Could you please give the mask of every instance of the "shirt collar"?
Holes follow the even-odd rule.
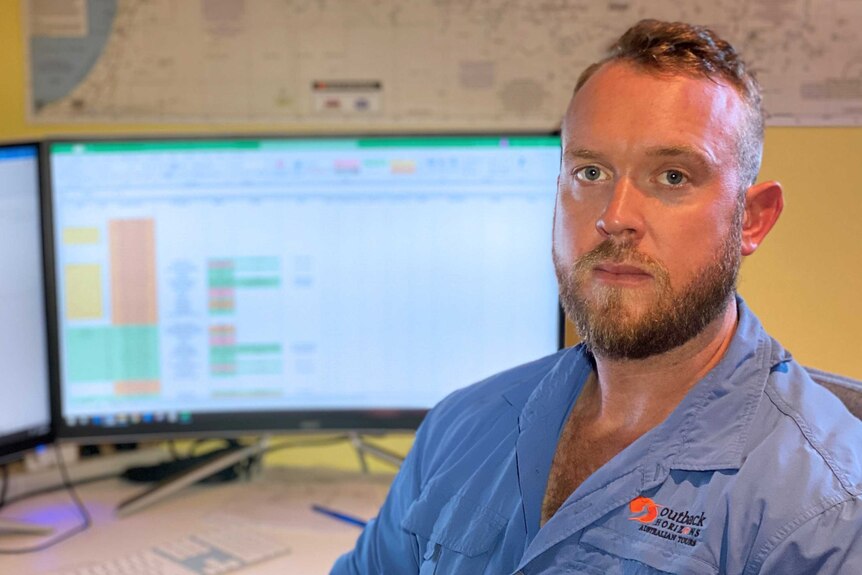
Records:
[[[562,350],[556,354],[556,360],[550,368],[536,385],[531,385],[526,380],[527,385],[514,385],[502,393],[503,398],[516,410],[521,413],[522,423],[525,417],[528,421],[537,410],[543,413],[550,411],[566,410],[577,395],[582,370],[592,367],[587,361],[589,354],[585,352],[583,344]]]
[[[738,321],[736,331],[724,356],[714,368],[694,386],[668,418],[654,430],[650,451],[663,456],[669,468],[687,470],[738,469],[742,462],[744,448],[752,421],[762,396],[768,376],[773,367],[790,359],[789,354],[766,333],[762,325],[741,298],[737,296]]]
[[[738,321],[735,333],[723,358],[684,398],[680,404],[664,422],[646,434],[650,453],[660,456],[671,468],[688,470],[733,469],[741,465],[743,448],[769,373],[777,365],[790,359],[789,353],[767,334],[760,322],[741,297],[737,296]],[[591,356],[582,344],[560,352],[557,362],[536,386],[523,385],[512,387],[503,394],[507,402],[520,412],[520,422],[522,431],[538,419],[542,420],[543,431],[556,438],[587,376],[594,366]]]
[[[533,539],[539,531],[542,503],[549,473],[559,436],[570,409],[592,367],[582,346],[577,346],[558,353],[552,366],[536,385],[517,385],[503,394],[505,398],[518,412],[518,438],[516,444],[516,460],[518,480],[526,522],[528,541]]]

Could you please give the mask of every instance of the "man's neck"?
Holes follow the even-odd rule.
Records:
[[[642,433],[660,423],[673,411],[690,389],[716,365],[724,355],[735,332],[738,316],[736,301],[731,301],[722,314],[712,322],[695,338],[668,352],[641,360],[611,360],[597,355],[595,359],[597,377],[584,393],[581,413],[591,422],[597,434],[627,432]]]

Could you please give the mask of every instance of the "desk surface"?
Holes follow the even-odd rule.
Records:
[[[313,512],[310,505],[316,503],[367,519],[375,515],[386,494],[392,475],[365,475],[325,470],[274,468],[249,481],[187,488],[165,500],[126,518],[114,518],[114,507],[121,499],[139,491],[141,487],[114,479],[102,481],[79,487],[78,492],[93,517],[93,527],[47,550],[23,555],[0,555],[0,573],[44,574],[77,564],[113,559],[221,524],[250,521],[259,525],[277,527],[290,543],[291,553],[234,572],[239,575],[299,573],[311,575],[327,573],[337,557],[351,548],[360,532],[359,528]],[[54,526],[58,533],[76,525],[79,520],[74,504],[65,490],[19,503],[3,512],[4,517],[22,519]],[[0,536],[0,549],[13,549],[41,543],[45,536]]]

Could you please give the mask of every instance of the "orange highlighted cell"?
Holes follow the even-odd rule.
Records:
[[[111,278],[112,322],[115,325],[129,325],[154,324],[158,322],[156,283],[155,227],[153,219],[128,219],[126,220],[112,220],[109,225],[109,234]]]
[[[120,381],[114,382],[114,394],[118,396],[153,395],[160,393],[160,380],[136,380],[134,381]]]

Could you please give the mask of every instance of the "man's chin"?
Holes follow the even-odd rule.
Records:
[[[636,322],[656,307],[659,298],[654,289],[639,286],[622,288],[597,286],[593,288],[590,293],[583,300],[593,317],[603,316],[612,317],[621,322]]]

